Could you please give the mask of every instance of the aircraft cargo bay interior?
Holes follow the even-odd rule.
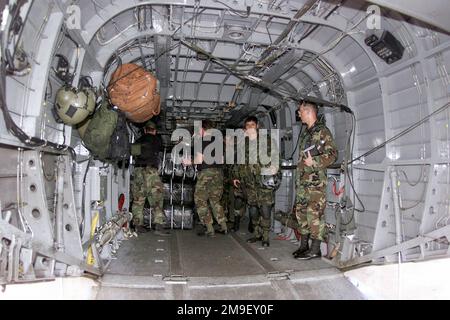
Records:
[[[450,299],[449,285],[445,273],[450,263],[450,20],[447,1],[359,0],[158,0],[143,1],[93,0],[9,0],[0,2],[0,299],[31,299],[228,300],[285,300]]]

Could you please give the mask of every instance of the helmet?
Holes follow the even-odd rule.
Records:
[[[79,91],[76,88],[67,86],[63,86],[58,91],[56,95],[56,105],[55,105],[58,116],[65,124],[72,125],[78,124],[85,120],[89,115],[93,113],[95,109],[96,97],[95,92],[91,89],[86,88]]]
[[[152,121],[150,120],[146,122],[144,126],[146,128],[156,129],[157,127],[155,123]]]
[[[278,171],[278,173],[274,175],[261,175],[261,186],[268,189],[276,190],[280,187],[282,179],[282,176],[281,171]]]

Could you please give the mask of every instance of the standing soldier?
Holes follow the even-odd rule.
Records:
[[[217,163],[209,164],[205,162],[204,151],[213,142],[208,130],[213,129],[213,123],[207,119],[202,122],[201,136],[202,142],[202,152],[195,154],[195,164],[197,164],[198,173],[194,196],[194,199],[197,211],[200,221],[206,229],[200,232],[199,235],[203,235],[205,234],[210,237],[214,237],[215,233],[213,225],[213,218],[209,212],[208,207],[210,206],[215,217],[221,228],[218,233],[228,234],[227,222],[221,202],[224,187],[223,183],[224,179],[223,174],[223,155],[221,155],[221,163]],[[189,164],[188,160],[183,163]]]
[[[325,231],[324,212],[326,205],[326,190],[327,180],[326,169],[337,160],[337,149],[332,136],[328,128],[323,123],[318,121],[317,116],[318,109],[316,104],[305,101],[299,105],[298,112],[302,122],[306,124],[307,128],[300,138],[300,155],[298,164],[296,184],[296,203],[295,210],[297,219],[300,227],[301,239],[301,244],[298,250],[293,253],[294,257],[301,260],[307,260],[321,257],[321,253],[320,246],[325,236]],[[311,248],[309,248],[309,240],[310,236],[312,240]]]
[[[233,212],[234,217],[233,230],[235,232],[239,231],[241,218],[245,215],[246,209],[246,199],[241,185],[233,185]],[[239,164],[231,165],[230,171],[231,181],[233,181],[233,184],[235,180],[240,180],[241,178],[239,175]],[[253,226],[251,223],[249,232],[253,233]]]
[[[224,213],[229,223],[234,221],[234,214],[230,206],[230,194],[231,196],[230,190],[232,191],[231,187],[230,189],[231,183],[231,165],[227,164],[224,164],[223,167],[224,180],[223,183],[223,189],[222,204],[224,211]]]
[[[229,191],[229,196],[233,200],[229,202],[229,219],[232,223],[232,231],[236,232],[239,231],[241,218],[243,217],[246,211],[245,198],[241,186],[235,187],[234,184],[234,180],[239,180],[239,166],[237,163],[237,146],[234,142],[234,136],[226,135],[225,140],[226,152],[233,152],[233,163],[227,165],[228,169]]]
[[[132,209],[133,217],[133,221],[137,231],[142,233],[147,231],[144,226],[144,216],[143,211],[146,199],[148,200],[154,214],[155,234],[164,236],[171,234],[163,228],[165,217],[163,210],[163,185],[158,173],[159,153],[162,148],[162,143],[161,138],[157,134],[156,126],[152,121],[148,121],[144,127],[144,135],[135,142],[132,147],[132,154],[136,156],[135,166],[132,184],[133,204]]]
[[[232,164],[226,164],[224,168],[224,203],[226,203],[226,208],[224,205],[224,208],[227,213],[227,217],[228,221],[231,225],[231,230],[235,232],[239,231],[240,222],[241,218],[245,213],[245,204],[244,199],[241,188],[234,188],[233,183],[234,179],[238,179],[237,176],[237,171],[238,167],[236,164],[236,146],[233,141],[234,136],[225,135],[225,152],[233,152],[234,156]]]
[[[239,165],[239,175],[240,179],[235,179],[233,183],[236,188],[241,186],[246,196],[247,203],[249,207],[249,213],[253,224],[254,234],[247,242],[252,243],[262,240],[262,244],[265,248],[270,246],[269,236],[271,223],[271,216],[272,208],[275,202],[274,190],[262,185],[262,179],[261,172],[264,168],[261,164],[261,160],[258,155],[258,150],[260,146],[259,139],[266,138],[258,136],[258,119],[255,117],[248,117],[244,123],[247,143],[241,148],[245,148],[245,165]],[[271,155],[271,149],[277,145],[267,136],[267,152]],[[257,159],[256,163],[250,163],[249,159]],[[256,148],[250,148],[251,143],[256,144]],[[255,156],[253,152],[257,153],[255,158]],[[272,166],[276,165],[271,163]]]

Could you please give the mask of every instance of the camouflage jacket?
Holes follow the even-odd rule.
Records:
[[[233,180],[239,180],[239,165],[235,164],[229,166],[229,170],[230,178],[231,182],[233,182]]]
[[[226,185],[232,183],[232,179],[233,175],[232,169],[233,165],[230,165],[226,164],[224,165],[223,166],[224,181],[224,185]]]
[[[300,153],[298,165],[298,177],[300,185],[307,187],[325,187],[327,180],[326,169],[337,160],[338,152],[337,148],[330,131],[323,123],[316,122],[313,127],[304,131],[301,135],[299,145],[300,149]],[[305,150],[309,150],[313,159],[314,163],[312,167],[309,167],[304,164],[304,160],[307,158],[308,154]]]
[[[260,146],[259,144],[259,140],[257,140],[257,146],[256,150],[257,154],[254,159],[257,159],[257,163],[250,164],[251,155],[250,152],[250,148],[249,143],[242,143],[237,147],[242,149],[240,150],[245,150],[245,164],[237,165],[233,166],[232,172],[233,178],[240,180],[246,184],[259,185],[261,172],[263,168],[269,167],[272,165],[276,165],[279,169],[279,163],[277,164],[270,163],[266,165],[262,165],[260,160],[258,151]],[[275,141],[271,140],[269,135],[267,138],[267,156],[270,156],[273,148],[277,149],[277,145]],[[275,151],[278,153],[278,150]]]

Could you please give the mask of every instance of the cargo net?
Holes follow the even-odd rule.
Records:
[[[112,104],[118,107],[126,116],[130,121],[137,123],[144,123],[155,116],[160,114],[160,105],[159,82],[153,74],[141,67],[135,64],[127,63],[119,66],[112,75],[108,87],[108,93]]]
[[[197,175],[196,165],[184,166],[176,159],[176,155],[165,150],[159,165],[159,172],[163,182],[164,207],[163,211],[166,218],[166,228],[183,230],[188,229],[193,229],[195,224],[194,221],[194,185]],[[153,217],[152,213],[152,209],[146,209],[144,217],[150,225]]]

